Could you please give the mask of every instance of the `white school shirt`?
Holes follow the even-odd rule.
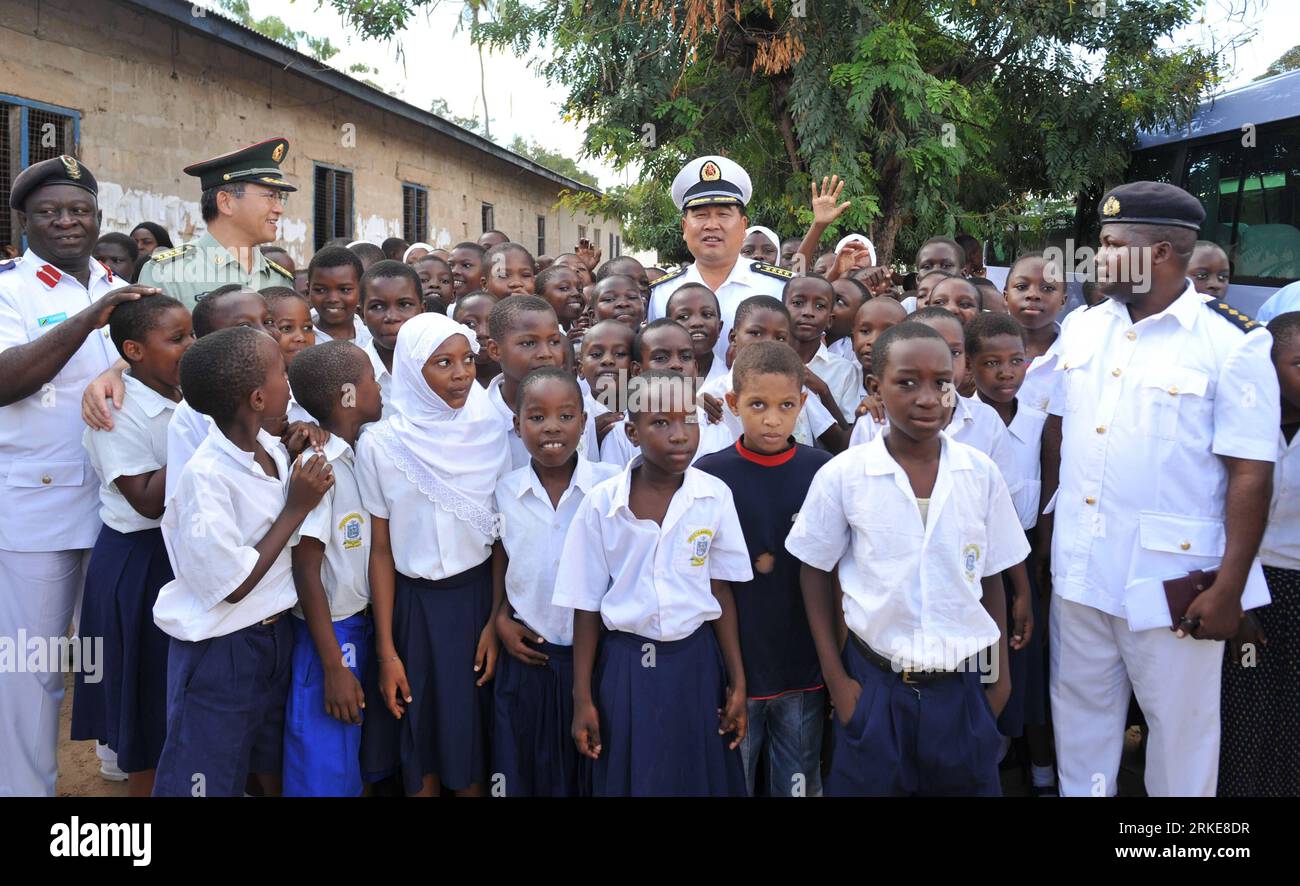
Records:
[[[0,550],[23,552],[55,551],[92,548],[100,531],[98,480],[82,445],[81,397],[86,386],[118,358],[106,327],[92,331],[52,379],[27,397],[0,408],[0,484],[3,488],[4,519],[0,520]],[[0,352],[31,343],[107,294],[128,284],[97,261],[90,259],[88,288],[38,257],[29,248],[20,259],[0,263]]]
[[[600,446],[600,462],[615,466],[621,469],[640,453],[639,447],[633,444],[628,437],[626,431],[626,421],[620,421],[611,426]]]
[[[754,295],[768,295],[780,301],[788,279],[759,272],[753,268],[763,263],[739,255],[735,264],[724,282],[714,292],[720,307],[721,331],[714,348],[715,359],[725,363],[729,331],[733,327],[736,309],[743,300]],[[647,323],[666,315],[667,304],[673,293],[687,283],[705,284],[697,265],[693,263],[681,273],[662,278],[652,284],[647,312]]]
[[[955,669],[962,660],[998,641],[998,627],[984,607],[981,580],[1023,561],[1030,552],[1001,473],[987,456],[942,434],[938,473],[924,522],[906,472],[887,451],[884,434],[834,457],[817,473],[786,541],[786,549],[804,563],[829,573],[838,566],[846,624],[867,646],[905,668]]]
[[[109,431],[84,430],[83,443],[91,463],[100,479],[100,518],[105,525],[119,532],[126,533],[159,527],[162,519],[147,518],[134,509],[114,482],[120,477],[133,477],[166,467],[167,428],[177,403],[161,395],[127,372],[122,375],[125,391],[122,409],[115,413],[113,430]]]
[[[1036,525],[1041,506],[1041,447],[1043,430],[1048,416],[1017,397],[1017,409],[1011,423],[1006,426],[1006,444],[1018,481],[1018,488],[1011,493],[1023,529],[1028,530]]]
[[[752,580],[750,560],[730,490],[722,481],[695,468],[687,468],[682,485],[672,498],[661,525],[635,517],[628,504],[632,474],[641,461],[640,456],[618,475],[596,486],[579,506],[567,535],[556,576],[553,603],[557,606],[600,612],[605,628],[637,634],[652,640],[671,641],[687,638],[706,622],[719,618],[722,610],[711,590],[711,579],[739,582]]]
[[[581,503],[598,484],[622,473],[618,466],[591,462],[579,455],[568,489],[562,493],[558,507],[554,507],[531,463],[506,475],[499,484],[496,497],[500,515],[501,541],[509,560],[505,578],[505,590],[517,618],[549,643],[571,647],[573,640],[573,609],[552,604],[555,581],[567,532]]]
[[[352,319],[354,328],[354,336],[352,343],[363,349],[372,341],[371,333],[359,316],[354,315]],[[310,315],[314,326],[315,340],[314,344],[318,344],[334,340],[331,336],[325,333],[316,325],[319,320],[319,313],[313,308]]]
[[[167,429],[166,444],[166,462],[169,467],[165,480],[165,500],[169,501],[173,496],[179,483],[181,473],[199,447],[207,437],[214,426],[210,417],[196,410],[183,399],[175,408]]]
[[[371,520],[363,505],[356,475],[355,455],[351,445],[332,433],[323,448],[323,455],[332,467],[335,482],[301,524],[294,544],[303,537],[315,538],[324,545],[324,556],[321,567],[321,579],[326,595],[332,621],[339,621],[362,611],[371,602],[367,572],[371,545]],[[301,604],[296,602],[292,611],[296,617],[305,618]]]
[[[393,381],[391,373],[384,364],[372,339],[364,349],[370,360],[376,380],[379,386],[383,402],[381,420],[388,417],[392,414],[391,393]]]
[[[826,383],[845,420],[851,421],[862,398],[859,393],[863,385],[863,375],[856,360],[851,361],[831,353],[823,342],[814,356],[807,364],[807,368],[814,373]]]
[[[851,362],[856,366],[860,366],[857,355],[854,351],[853,346],[853,335],[849,334],[825,346],[831,354],[842,358]]]
[[[700,388],[700,393],[707,393],[717,398],[722,404],[722,420],[717,423],[710,423],[702,407],[697,407],[697,419],[700,430],[699,442],[693,462],[705,455],[731,447],[743,432],[743,426],[739,417],[732,413],[725,400],[725,394],[733,389],[732,373],[729,369],[725,374]],[[808,394],[804,406],[795,422],[793,436],[796,442],[813,447],[818,446],[817,438],[837,423],[817,397],[804,386],[803,391]]]
[[[1279,430],[1278,437],[1279,453],[1275,465],[1272,497],[1268,521],[1259,552],[1260,561],[1267,566],[1296,570],[1300,568],[1300,432],[1288,443]]]
[[[181,473],[174,496],[168,499],[161,526],[175,579],[161,588],[153,611],[154,623],[175,639],[191,642],[227,635],[289,609],[296,601],[289,546],[283,548],[259,583],[237,604],[225,600],[251,573],[259,557],[254,545],[261,541],[284,508],[291,465],[277,438],[259,429],[257,441],[274,461],[279,477],[268,476],[250,453],[239,448],[214,425]]]
[[[1060,356],[1050,411],[1062,416],[1060,485],[1047,510],[1055,509],[1052,558],[1053,590],[1064,598],[1127,620],[1134,631],[1170,625],[1162,580],[1218,566],[1224,552],[1227,475],[1221,456],[1275,462],[1280,414],[1279,384],[1270,357],[1271,337],[1262,326],[1245,330],[1204,301],[1190,284],[1166,310],[1133,324],[1124,305],[1110,299],[1073,315],[1052,347]],[[1251,567],[1242,601],[1246,609],[1268,601],[1259,562]]]
[[[1017,392],[1017,399],[1022,406],[1027,405],[1039,412],[1046,414],[1050,412],[1051,398],[1055,391],[1056,377],[1055,368],[1059,356],[1053,349],[1033,359],[1027,368],[1023,382]]]
[[[356,450],[357,477],[364,509],[374,518],[388,520],[392,553],[396,571],[413,578],[439,580],[457,575],[483,563],[490,556],[492,539],[435,503],[399,470],[373,434],[365,433],[360,436]],[[495,512],[494,501],[476,502],[491,512]]]
[[[500,415],[507,434],[511,457],[511,469],[516,470],[530,463],[531,457],[521,437],[514,429],[514,412],[505,402],[501,392],[501,388],[504,378],[501,374],[490,382],[486,390],[489,400]],[[589,406],[596,400],[583,397],[586,408],[586,421],[577,449],[579,455],[590,458],[598,458],[600,449],[595,428],[595,414]]]

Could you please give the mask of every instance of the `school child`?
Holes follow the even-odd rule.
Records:
[[[493,307],[489,317],[489,356],[502,367],[500,374],[486,388],[488,399],[498,413],[508,441],[512,470],[525,466],[529,461],[528,452],[514,426],[519,381],[532,370],[546,366],[563,366],[565,343],[554,312],[544,299],[530,294],[504,297]],[[599,446],[593,416],[587,416],[579,452],[598,460]]]
[[[161,588],[153,610],[154,623],[171,637],[167,674],[167,729],[154,786],[154,796],[242,796],[249,773],[257,774],[265,794],[278,794],[284,708],[288,691],[292,633],[283,616],[296,600],[288,545],[294,533],[334,481],[328,462],[317,454],[292,468],[279,441],[261,428],[265,416],[285,413],[290,389],[276,341],[263,333],[236,326],[201,337],[181,360],[181,384],[190,406],[213,419],[211,431],[186,465],[162,516],[162,533],[176,578]]]
[[[1003,294],[992,281],[982,277],[968,278],[970,283],[974,285],[979,294],[979,303],[981,311],[985,311],[999,313],[1004,315],[1009,313]]]
[[[853,345],[853,326],[858,311],[863,303],[873,297],[865,284],[853,277],[840,277],[831,283],[835,298],[831,313],[831,319],[826,336],[826,346],[831,354],[852,361],[857,360]]]
[[[535,283],[538,295],[545,299],[555,312],[562,331],[567,333],[572,330],[585,307],[578,277],[570,268],[562,265],[553,265],[538,274]]]
[[[450,266],[447,261],[436,255],[428,254],[410,264],[417,272],[421,285],[423,310],[427,311],[448,314],[454,302],[453,286]]]
[[[419,260],[412,265],[386,260],[373,265],[361,278],[361,315],[372,340],[363,348],[370,360],[383,400],[382,417],[387,417],[391,412],[392,362],[398,332],[406,321],[422,312],[418,272]]]
[[[1001,472],[985,455],[941,433],[947,417],[943,400],[954,383],[953,360],[943,336],[922,324],[907,321],[886,331],[874,345],[868,386],[885,404],[889,428],[865,446],[850,448],[816,473],[785,547],[802,562],[801,580],[808,621],[834,710],[832,761],[825,792],[830,796],[999,795],[997,716],[1008,695],[1005,630],[1006,604],[999,573],[1029,553]],[[835,570],[850,640],[841,651],[837,640]]]
[[[582,789],[578,751],[570,735],[573,711],[573,610],[551,603],[558,563],[556,558],[577,508],[596,485],[620,473],[620,466],[590,462],[577,452],[584,425],[583,395],[573,375],[555,366],[533,370],[520,382],[515,424],[531,457],[529,464],[507,474],[497,489],[497,504],[501,519],[501,544],[494,549],[494,580],[503,586],[495,591],[500,602],[493,621],[502,649],[494,684],[493,770],[503,796],[578,796]]]
[[[596,269],[593,280],[598,283],[605,278],[616,274],[626,276],[635,281],[641,294],[643,302],[643,316],[650,299],[650,281],[645,267],[636,259],[631,256],[625,255],[613,258],[605,262]]]
[[[430,244],[421,241],[412,244],[405,249],[399,259],[404,263],[413,265],[425,256],[441,251],[436,249]]]
[[[738,305],[733,326],[728,335],[737,358],[744,348],[757,341],[776,341],[788,344],[791,336],[789,311],[779,300],[761,295],[748,297]],[[727,392],[733,389],[731,373],[729,369],[727,374],[700,388],[699,431],[700,440],[696,457],[731,447],[744,431],[739,419],[721,406]],[[837,421],[815,395],[807,399],[795,424],[793,434],[797,442],[810,446],[818,443],[833,452],[843,448],[845,434]]]
[[[802,384],[806,369],[798,355],[776,342],[758,342],[740,353],[732,370],[734,390],[727,393],[727,408],[739,417],[745,431],[734,447],[702,457],[696,467],[723,480],[731,491],[754,572],[752,581],[732,583],[748,694],[748,728],[741,746],[749,795],[754,795],[760,761],[765,759],[767,796],[821,796],[820,754],[825,713],[824,687],[799,585],[800,562],[785,550],[785,540],[816,472],[832,458],[829,453],[795,443],[791,432],[806,395]]]
[[[740,255],[745,258],[766,263],[772,265],[777,265],[780,257],[780,243],[779,238],[771,229],[761,226],[752,226],[745,229],[745,238],[742,244]]]
[[[102,235],[96,242],[91,256],[106,267],[111,275],[121,278],[123,285],[134,281],[134,270],[139,258],[139,250],[134,240],[122,233],[115,232]]]
[[[456,244],[452,249],[448,261],[451,268],[454,300],[458,300],[467,294],[486,288],[486,268],[484,262],[485,250],[475,242],[467,241]]]
[[[351,340],[363,349],[368,342],[368,332],[357,313],[359,298],[359,281],[365,271],[364,264],[353,250],[340,247],[325,247],[313,255],[308,267],[308,297],[311,304],[317,342],[336,340]]]
[[[1271,354],[1278,377],[1281,397],[1281,421],[1270,511],[1259,554],[1272,602],[1247,612],[1238,636],[1226,644],[1222,676],[1222,735],[1218,787],[1218,796],[1300,796],[1300,762],[1294,750],[1300,743],[1300,434],[1300,311],[1274,316],[1267,328],[1273,339]]]
[[[102,528],[91,555],[83,597],[78,633],[84,637],[103,637],[102,678],[91,684],[80,670],[76,672],[70,736],[75,740],[94,739],[116,751],[117,766],[126,776],[130,796],[148,797],[166,729],[166,680],[168,637],[153,624],[152,609],[160,588],[174,578],[159,526],[163,510],[167,426],[180,398],[179,360],[194,340],[189,312],[180,301],[162,295],[121,304],[110,317],[108,332],[119,353],[131,368],[122,375],[126,394],[111,431],[85,430],[82,443],[99,478]]]
[[[276,330],[281,351],[287,369],[301,350],[315,345],[315,334],[309,302],[289,287],[269,287],[259,292],[266,303]]]
[[[942,271],[950,275],[959,275],[966,262],[966,251],[954,240],[948,237],[936,236],[928,239],[923,243],[916,254],[914,264],[918,281],[932,271]]]
[[[966,351],[980,400],[995,410],[1007,428],[1007,442],[1020,478],[1020,490],[1011,497],[1030,546],[1040,510],[1042,437],[1047,415],[1016,397],[1028,367],[1022,328],[1011,316],[989,313],[978,316],[966,328]],[[1027,596],[1012,595],[1008,613],[1011,633],[1009,663],[1011,670],[1011,695],[998,723],[1000,733],[1007,738],[1026,737],[1032,792],[1037,796],[1052,796],[1056,794],[1052,739],[1048,729],[1045,630],[1047,616],[1035,577],[1037,559],[1032,549],[1026,568]],[[1018,586],[1018,578],[1008,577],[1006,581],[1009,591]]]
[[[631,375],[635,376],[650,370],[663,370],[696,379],[697,375],[693,342],[688,332],[678,323],[666,316],[650,323],[633,337]],[[614,422],[600,444],[600,461],[624,468],[635,456],[638,450],[627,434],[625,423]]]
[[[1066,302],[1067,294],[1062,270],[1056,263],[1046,261],[1042,253],[1028,253],[1019,257],[1008,270],[1005,294],[1009,315],[1019,323],[1023,330],[1027,357],[1031,362],[1019,392],[1019,399],[1041,412],[1047,412],[1054,383],[1053,379],[1056,356],[1047,354],[1060,334],[1061,325],[1056,320]]]
[[[645,317],[645,302],[641,295],[640,289],[635,280],[625,275],[613,274],[598,282],[593,286],[589,306],[595,321],[613,319],[623,323],[635,332],[641,327]]]
[[[495,607],[489,560],[496,529],[494,491],[510,467],[504,428],[484,389],[474,383],[476,338],[474,331],[437,313],[422,313],[408,320],[399,331],[393,362],[393,414],[361,435],[356,452],[362,504],[371,517],[370,581],[381,704],[369,704],[362,729],[362,772],[369,781],[399,772],[407,795],[437,796],[443,786],[462,795],[480,795],[486,782],[492,679],[498,647],[490,617]]]
[[[587,412],[592,415],[598,443],[602,443],[618,423],[625,420],[620,406],[625,402],[626,384],[632,372],[632,351],[635,335],[626,325],[613,320],[607,320],[593,325],[581,338],[578,364],[581,387]]]
[[[476,382],[485,389],[497,378],[500,372],[500,366],[490,355],[487,345],[490,339],[489,328],[489,320],[491,312],[497,300],[482,290],[468,293],[456,299],[453,306],[452,316],[455,321],[464,325],[475,332],[478,348],[475,355],[476,367]]]
[[[530,252],[520,244],[507,242],[491,247],[484,256],[485,289],[495,298],[499,300],[511,295],[534,294],[534,286],[536,274],[536,264]]]
[[[1207,301],[1224,299],[1230,282],[1230,265],[1228,257],[1222,246],[1213,241],[1197,240],[1194,245],[1187,272],[1196,290],[1206,297]]]
[[[853,415],[860,401],[859,391],[863,379],[854,363],[830,354],[823,340],[830,323],[835,297],[831,284],[823,278],[808,276],[790,278],[783,290],[783,302],[791,316],[791,345],[807,365],[806,384],[836,420],[846,428],[851,426]]]
[[[745,779],[738,748],[745,735],[747,690],[729,581],[750,581],[752,571],[730,491],[721,480],[690,467],[698,435],[694,409],[679,375],[656,369],[633,379],[628,404],[629,436],[641,452],[620,475],[596,486],[577,508],[560,556],[552,604],[574,609],[574,708],[572,734],[580,753],[592,760],[592,792],[598,796],[741,796]]]
[[[593,285],[594,281],[591,270],[583,260],[573,252],[557,255],[553,264],[567,267],[578,275],[579,281],[584,291],[589,287]]]
[[[701,385],[708,384],[726,373],[727,367],[724,360],[716,359],[715,349],[722,327],[721,308],[715,293],[702,283],[685,283],[670,296],[665,308],[665,316],[684,326],[690,334],[694,351],[697,375],[701,380]]]
[[[964,327],[982,311],[980,292],[974,284],[964,278],[954,276],[941,279],[933,285],[924,301],[918,300],[918,307],[936,306],[945,308],[958,316]]]
[[[361,263],[362,273],[369,269],[372,265],[387,258],[381,247],[371,242],[364,240],[356,240],[347,244],[347,248],[355,254]]]
[[[382,396],[367,354],[348,342],[328,342],[309,350],[289,368],[290,383],[296,398],[330,435],[322,454],[332,470],[335,482],[300,526],[291,556],[297,599],[290,621],[293,639],[290,685],[284,719],[283,795],[287,796],[360,796],[362,789],[360,754],[364,686],[373,667],[373,634],[367,573],[371,535],[370,519],[361,501],[354,450],[362,427],[381,419]],[[370,267],[367,276],[383,263],[401,264],[387,259]]]

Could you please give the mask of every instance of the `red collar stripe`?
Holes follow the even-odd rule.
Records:
[[[792,441],[789,448],[779,453],[769,455],[754,452],[743,446],[743,437],[737,440],[735,445],[738,453],[743,458],[761,466],[770,467],[783,465],[791,460],[796,455],[796,447]]]
[[[61,278],[62,273],[52,265],[46,264],[41,267],[36,273],[37,278],[45,285],[49,288],[56,286]]]

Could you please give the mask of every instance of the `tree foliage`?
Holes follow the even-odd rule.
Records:
[[[622,212],[628,244],[669,253],[681,250],[679,227],[666,188],[684,161],[704,153],[726,154],[747,168],[755,184],[750,220],[792,236],[807,228],[809,182],[834,172],[846,178],[852,206],[827,237],[865,230],[884,257],[907,258],[925,237],[960,230],[988,236],[1047,198],[1097,193],[1122,175],[1134,131],[1186,115],[1220,76],[1219,59],[1197,46],[1156,47],[1200,14],[1194,0],[622,0],[496,0],[472,33],[483,46],[531,55],[538,73],[561,91],[564,118],[585,128],[584,154],[641,171],[638,185],[608,193],[592,209]],[[387,37],[398,35],[413,12],[435,0],[330,0],[365,35]]]
[[[1285,52],[1277,59],[1260,75],[1253,79],[1260,80],[1290,71],[1300,69],[1300,45],[1293,47]]]
[[[510,150],[565,176],[593,187],[598,187],[598,177],[584,170],[572,159],[559,152],[548,149],[533,140],[526,140],[516,135],[509,146]]]

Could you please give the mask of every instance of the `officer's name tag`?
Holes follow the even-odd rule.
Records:
[[[43,328],[55,325],[67,319],[67,312],[62,312],[38,318],[37,323],[38,327]]]

